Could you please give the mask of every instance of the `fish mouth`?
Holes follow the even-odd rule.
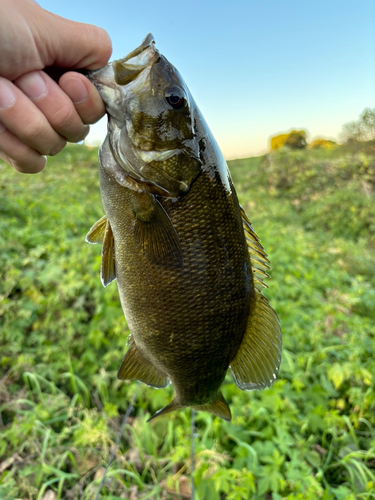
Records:
[[[122,86],[126,85],[135,80],[145,69],[150,68],[159,56],[159,52],[155,46],[155,39],[150,32],[138,47],[123,58],[110,62],[102,68],[96,70],[88,71],[86,75],[89,80],[93,82],[100,92],[106,88],[115,88],[116,84]]]
[[[113,61],[112,65],[116,83],[121,86],[128,84],[134,80],[159,57],[159,52],[155,46],[155,40],[152,34],[150,32],[138,47],[129,53],[128,55],[121,59]]]

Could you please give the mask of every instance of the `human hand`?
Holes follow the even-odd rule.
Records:
[[[83,75],[73,72],[68,72],[62,75],[58,84],[42,69],[52,66],[69,69],[96,69],[104,66],[108,61],[112,51],[111,42],[107,33],[102,29],[92,25],[79,23],[62,18],[43,9],[33,0],[0,0],[0,157],[19,171],[25,173],[37,173],[43,169],[47,161],[45,155],[56,155],[68,142],[78,142],[84,139],[89,131],[88,124],[95,123],[104,115],[105,109],[101,97],[92,83]]]

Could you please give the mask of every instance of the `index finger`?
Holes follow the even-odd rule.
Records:
[[[105,106],[99,93],[95,86],[84,76],[78,73],[72,72],[67,72],[60,78],[59,83],[61,88],[69,97],[73,103],[83,123],[88,124],[92,124],[98,121],[105,113]]]

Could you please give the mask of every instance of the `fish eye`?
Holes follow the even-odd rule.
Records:
[[[182,89],[176,86],[171,86],[166,89],[164,95],[166,100],[170,106],[174,109],[180,109],[184,107],[187,101],[185,93]]]

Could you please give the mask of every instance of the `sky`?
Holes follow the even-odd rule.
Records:
[[[63,17],[100,26],[107,30],[113,42],[113,59],[121,58],[138,46],[147,33],[152,32],[158,49],[181,73],[227,159],[241,158],[263,154],[269,149],[270,137],[294,129],[307,131],[309,140],[320,137],[338,140],[344,123],[357,119],[366,107],[375,108],[375,2],[371,0],[316,0],[312,2],[269,0],[193,0],[182,2],[167,0],[120,1],[76,0],[38,0],[42,7]],[[106,135],[106,118],[92,127],[87,140],[89,144],[100,143]]]

